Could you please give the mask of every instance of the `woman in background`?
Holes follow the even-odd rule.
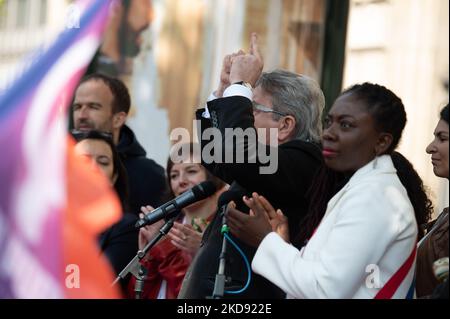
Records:
[[[120,273],[136,254],[138,249],[138,230],[135,229],[134,225],[137,219],[135,215],[127,212],[128,202],[128,184],[126,171],[120,160],[119,155],[113,142],[111,134],[97,131],[79,132],[74,131],[72,134],[77,142],[75,146],[75,152],[79,155],[88,158],[92,164],[99,168],[108,179],[115,190],[118,196],[122,206],[123,215],[120,221],[112,226],[100,235],[99,240],[101,251],[105,254],[117,275]],[[124,288],[127,281],[121,283]]]
[[[418,244],[417,269],[417,297],[423,297],[430,296],[438,285],[440,281],[436,277],[433,270],[433,263],[442,258],[449,257],[449,209],[447,206],[436,219],[428,225],[428,231],[426,237]],[[449,105],[447,104],[442,110],[440,114],[440,120],[437,125],[434,132],[435,138],[426,149],[426,152],[431,155],[434,174],[439,177],[449,179]],[[444,291],[448,299],[448,279],[447,282],[447,287]]]
[[[176,162],[172,160],[177,154],[172,153],[168,161],[166,170],[169,188],[168,200],[178,196],[204,181],[212,181],[215,185],[217,190],[214,195],[198,202],[194,203],[183,209],[179,217],[167,237],[163,239],[149,251],[142,261],[142,265],[147,269],[147,277],[141,299],[173,299],[177,297],[186,272],[201,243],[202,235],[217,210],[217,202],[220,195],[225,189],[225,183],[213,176],[201,164],[194,151],[200,147],[193,143],[184,145],[180,149],[188,150],[187,154],[181,154],[181,160]],[[154,237],[165,222],[162,220],[151,225],[141,228],[139,235],[139,250],[143,248]],[[135,295],[134,291],[135,279],[130,282],[129,293],[130,298]],[[142,212],[146,214],[151,212],[153,208],[148,206],[142,208]]]

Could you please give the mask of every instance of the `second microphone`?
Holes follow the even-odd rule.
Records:
[[[178,214],[181,209],[190,205],[196,202],[204,199],[212,195],[216,192],[216,188],[214,184],[210,181],[205,181],[195,186],[191,189],[187,191],[159,207],[149,214],[145,215],[145,217],[137,221],[135,225],[136,228],[140,228],[147,225],[152,224],[162,219],[165,219],[173,217]]]

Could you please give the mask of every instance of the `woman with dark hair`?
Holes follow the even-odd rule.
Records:
[[[177,151],[176,157],[174,153],[168,158],[166,169],[167,174],[168,192],[167,200],[170,200],[181,194],[187,190],[204,181],[211,181],[218,191],[212,196],[202,201],[192,204],[184,209],[179,222],[175,222],[173,230],[169,235],[174,245],[194,256],[200,246],[203,231],[212,219],[217,209],[217,201],[226,184],[221,180],[214,176],[200,164],[200,155],[196,153],[200,149],[198,144],[192,143],[182,145]],[[190,155],[185,158],[179,153],[183,151]],[[179,157],[176,163],[172,160]],[[182,158],[182,162],[178,162]]]
[[[177,298],[183,280],[187,270],[200,246],[203,232],[216,213],[218,198],[225,189],[225,183],[212,175],[200,164],[200,159],[195,150],[200,150],[198,145],[192,143],[182,145],[176,152],[172,152],[167,163],[167,178],[169,190],[168,200],[178,196],[204,181],[212,181],[215,185],[217,190],[214,195],[185,207],[167,237],[162,239],[158,244],[154,246],[144,258],[142,264],[148,270],[143,293],[141,297],[145,299],[172,299]],[[162,220],[151,225],[141,228],[139,236],[139,250],[143,248],[150,240],[154,238],[165,221]],[[134,288],[135,280],[131,280],[129,291],[129,297],[134,296]],[[153,210],[152,206],[142,207],[142,212],[146,214]]]
[[[322,139],[324,160],[326,167],[321,173],[311,199],[312,207],[303,226],[300,246],[306,242],[303,248],[299,249],[288,243],[286,220],[280,211],[276,212],[264,198],[255,193],[251,199],[243,199],[252,210],[249,216],[230,208],[228,219],[232,234],[258,249],[252,263],[253,270],[284,290],[288,296],[296,298],[399,298],[412,297],[417,239],[419,235],[418,224],[426,222],[431,212],[431,205],[424,191],[422,182],[410,163],[395,151],[406,123],[406,114],[402,102],[394,93],[382,86],[365,83],[354,86],[342,93],[333,105],[325,120],[325,127]]]
[[[121,161],[116,148],[113,143],[111,134],[97,131],[93,131],[83,132],[75,131],[71,133],[77,142],[75,146],[75,152],[81,156],[86,157],[92,161],[92,164],[99,168],[108,179],[115,190],[120,200],[122,207],[124,213],[120,221],[112,226],[100,235],[99,240],[101,250],[106,256],[117,275],[131,260],[135,256],[138,249],[138,232],[134,226],[137,218],[134,214],[126,213],[128,206],[128,185],[126,171]],[[126,283],[122,283],[123,288]]]
[[[427,234],[423,240],[419,242],[417,260],[417,297],[425,297],[431,295],[440,282],[433,271],[433,264],[441,258],[449,257],[449,209],[447,206],[437,218],[428,225],[427,230]],[[447,104],[442,110],[440,114],[440,120],[437,125],[434,132],[435,139],[426,147],[426,152],[431,155],[434,174],[439,177],[449,179],[449,105]],[[448,278],[446,289],[441,291],[448,297]],[[447,266],[447,274],[448,272],[448,264]]]

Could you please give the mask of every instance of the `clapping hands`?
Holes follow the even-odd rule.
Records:
[[[200,246],[202,238],[202,234],[195,230],[191,225],[178,223],[176,222],[171,230],[168,235],[171,240],[171,243],[178,248],[188,253],[192,256],[196,254]]]
[[[232,234],[244,242],[253,247],[258,247],[265,236],[271,232],[275,232],[288,243],[289,241],[289,235],[288,220],[279,209],[276,211],[270,203],[263,197],[254,192],[251,198],[244,197],[244,203],[251,209],[249,215],[243,213],[236,209],[234,203],[231,203],[228,211],[227,222]]]
[[[175,222],[172,228],[168,234],[168,238],[170,239],[172,244],[178,248],[188,253],[193,257],[199,249],[202,237],[202,233],[200,233],[194,229],[191,225]],[[164,220],[161,220],[155,223],[141,228],[139,234],[139,249],[142,250],[148,242],[154,238],[158,233],[160,229],[164,224]],[[152,212],[154,208],[150,206],[146,206],[141,208],[142,213],[140,214],[140,218],[144,218],[144,214],[148,214]]]

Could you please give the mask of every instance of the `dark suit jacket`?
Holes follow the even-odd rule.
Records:
[[[244,188],[251,192],[257,192],[267,198],[275,208],[280,208],[289,219],[291,236],[297,233],[299,222],[306,213],[309,203],[306,194],[312,182],[314,175],[322,163],[321,149],[318,145],[298,140],[291,140],[275,149],[259,144],[256,148],[264,148],[267,154],[271,152],[278,152],[278,168],[274,174],[260,174],[260,168],[265,166],[258,161],[254,163],[233,164],[221,163],[206,163],[202,155],[202,163],[209,171],[229,184],[235,181]],[[201,123],[201,128],[197,132],[202,133],[209,127],[217,127],[222,134],[222,148],[225,148],[225,128],[231,128],[254,129],[254,120],[251,101],[244,97],[230,97],[214,100],[208,103],[211,119],[205,119],[201,117],[203,110],[197,111],[197,118]],[[201,142],[202,151],[211,141],[199,138]],[[245,142],[244,150],[255,149],[255,146]],[[225,154],[226,149],[221,152]]]
[[[275,208],[280,208],[289,220],[291,238],[295,238],[301,218],[306,214],[309,203],[306,194],[312,182],[314,175],[322,162],[321,151],[318,145],[297,140],[293,140],[279,146],[276,150],[269,151],[278,151],[278,168],[274,174],[266,175],[260,173],[260,168],[264,165],[258,160],[254,163],[231,164],[223,163],[206,163],[202,155],[202,163],[211,173],[229,183],[236,182],[250,192],[257,192],[267,198]],[[203,298],[212,294],[212,290],[222,244],[222,235],[220,234],[221,222],[220,214],[216,214],[215,218],[208,227],[203,237],[203,242],[186,275],[179,298]],[[202,117],[203,110],[197,111],[197,118],[202,126],[198,129],[202,152],[210,141],[201,138],[206,129],[213,127],[219,129],[222,134],[222,147],[225,148],[225,128],[238,128],[254,130],[254,120],[251,101],[243,97],[229,97],[215,100],[207,104],[211,116],[209,120]],[[226,274],[230,276],[233,280],[228,290],[234,290],[243,286],[247,277],[244,263],[234,248],[229,245],[227,256]],[[252,282],[248,290],[235,297],[242,298],[281,298],[285,295],[274,286],[258,275],[253,274]],[[268,155],[269,146],[244,141],[244,152],[252,149],[263,147]],[[255,254],[256,250],[238,241],[239,246],[243,249],[250,262]],[[227,150],[222,149],[222,155]]]

